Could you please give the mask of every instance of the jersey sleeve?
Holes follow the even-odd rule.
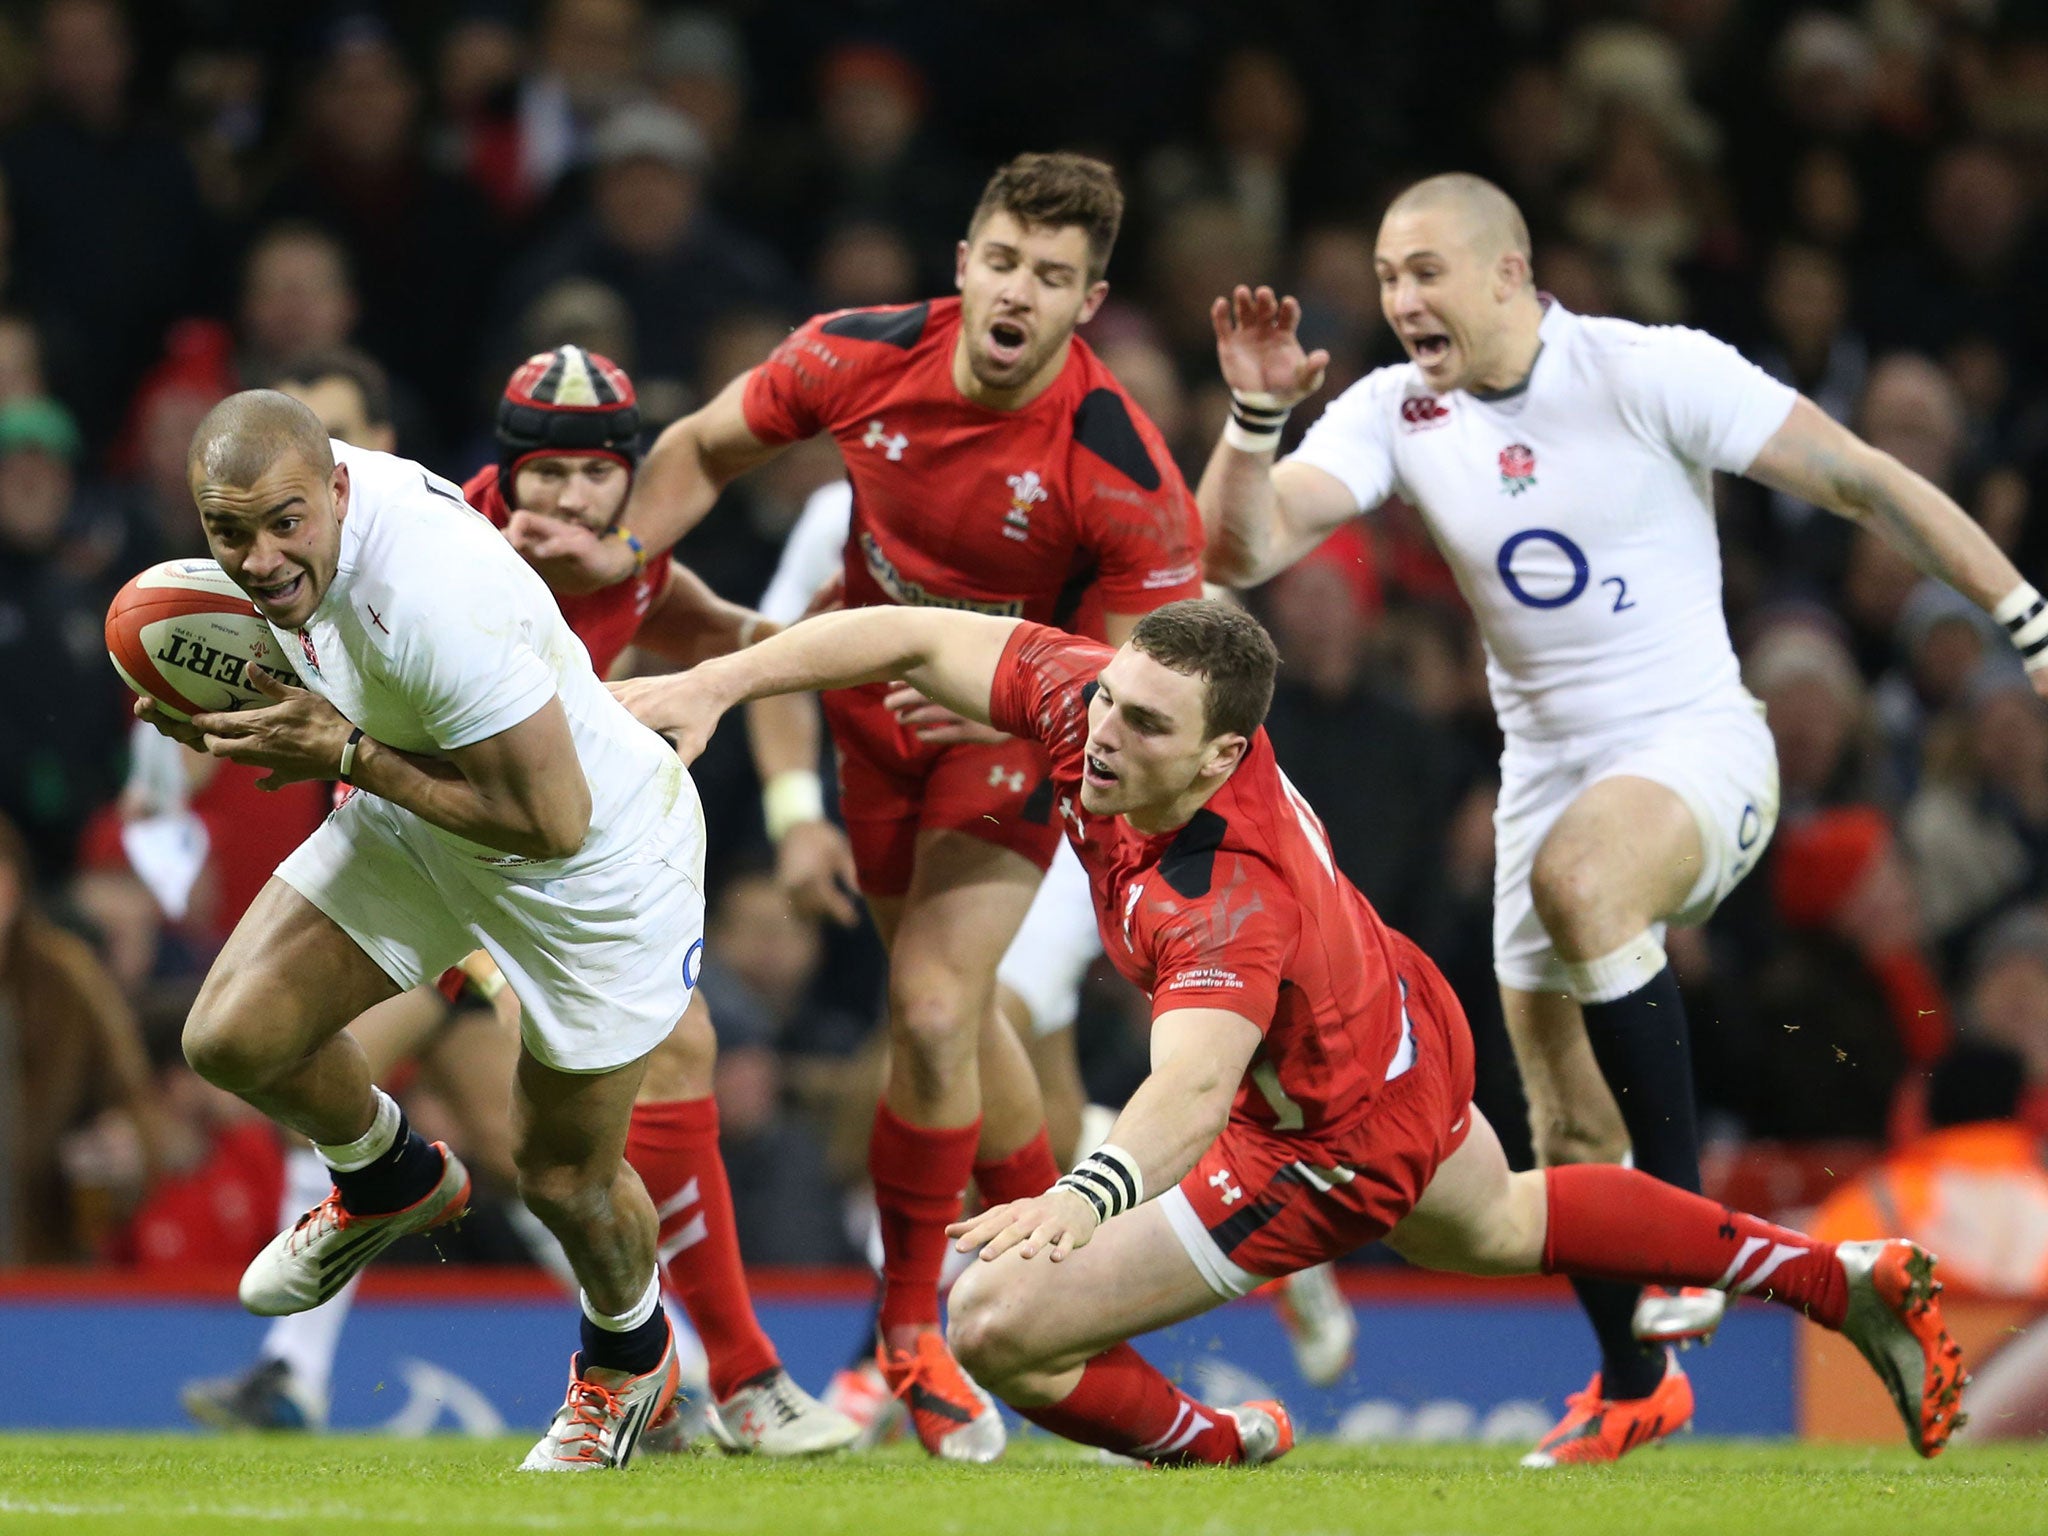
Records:
[[[1689,463],[1737,474],[1745,472],[1791,412],[1798,393],[1743,357],[1734,347],[1700,331],[1678,326],[1647,329],[1627,351],[1617,377],[1623,412],[1653,441],[1662,441]]]
[[[827,430],[842,413],[844,397],[857,369],[843,341],[826,333],[822,327],[831,315],[820,315],[803,324],[749,374],[741,402],[749,430],[763,443],[779,445],[806,439]]]
[[[1397,477],[1393,454],[1391,384],[1389,372],[1382,370],[1368,375],[1338,396],[1313,423],[1296,449],[1284,462],[1300,462],[1322,470],[1346,485],[1361,512],[1373,511],[1397,491]]]
[[[530,635],[527,614],[531,606],[499,579],[465,583],[465,601],[436,607],[426,621],[413,627],[406,644],[394,658],[399,677],[427,735],[441,750],[450,751],[473,745],[527,720],[558,694],[557,675],[536,647],[557,637]],[[563,643],[575,643],[559,615],[550,615]]]
[[[1292,958],[1296,921],[1291,898],[1270,871],[1236,854],[1220,857],[1209,894],[1181,904],[1159,921],[1154,946],[1153,1018],[1184,1008],[1222,1009],[1246,1017],[1264,1033],[1274,1021],[1285,971]]]
[[[851,521],[852,489],[848,481],[833,481],[812,493],[787,538],[770,582],[757,606],[764,617],[785,627],[802,618],[820,587],[841,569]]]
[[[1078,752],[1087,734],[1087,690],[1115,651],[1102,643],[1073,636],[1052,627],[1020,622],[1004,648],[991,689],[990,718],[997,729],[1045,744],[1057,762],[1063,753]]]

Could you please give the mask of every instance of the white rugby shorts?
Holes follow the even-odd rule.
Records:
[[[1043,1037],[1071,1027],[1078,1015],[1080,990],[1090,966],[1102,952],[1088,876],[1069,842],[1062,836],[1058,850],[998,970],[998,981],[1019,995],[1030,1011],[1034,1034]]]
[[[690,1001],[703,961],[705,826],[695,787],[684,773],[683,788],[663,821],[615,857],[577,874],[549,874],[544,866],[493,865],[450,846],[416,817],[370,794],[355,793],[277,868],[277,875],[342,928],[404,990],[434,978],[478,947],[492,954],[521,1005],[523,1043],[540,1063],[566,1073],[597,1073],[632,1063],[666,1038]]]
[[[1739,687],[1696,708],[1654,717],[1596,735],[1550,740],[1509,739],[1501,760],[1501,790],[1495,813],[1494,950],[1496,977],[1506,987],[1532,992],[1567,990],[1564,968],[1533,906],[1530,880],[1538,849],[1561,814],[1587,787],[1606,778],[1639,777],[1667,786],[1687,804],[1699,828],[1704,852],[1701,869],[1680,910],[1669,919],[1683,927],[1704,922],[1757,862],[1775,829],[1779,805],[1779,780],[1775,746],[1760,703]],[[1661,942],[1664,924],[1654,927]]]

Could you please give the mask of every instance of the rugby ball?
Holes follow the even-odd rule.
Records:
[[[105,637],[110,657],[125,683],[137,694],[154,700],[166,713],[182,721],[202,712],[234,710],[272,702],[249,682],[249,669],[259,667],[293,686],[303,685],[249,597],[211,559],[184,559],[160,563],[134,577],[117,593],[106,616]]]

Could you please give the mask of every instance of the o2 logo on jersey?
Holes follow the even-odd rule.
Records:
[[[1522,443],[1512,443],[1499,452],[1498,461],[1502,491],[1511,496],[1518,496],[1537,484],[1535,477],[1536,461],[1533,449]]]
[[[1501,546],[1497,556],[1497,570],[1509,594],[1525,606],[1541,610],[1563,608],[1578,599],[1591,584],[1590,565],[1582,548],[1566,534],[1552,529],[1532,528],[1513,533]],[[1549,545],[1570,564],[1570,578],[1560,590],[1550,593],[1532,591],[1524,582],[1524,575],[1535,575],[1534,570],[1518,574],[1515,568],[1516,557],[1529,544]],[[1614,589],[1612,612],[1619,613],[1633,608],[1636,602],[1628,596],[1625,578],[1614,576],[1601,579],[1600,586]]]

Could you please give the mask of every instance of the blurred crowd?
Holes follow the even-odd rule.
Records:
[[[166,826],[128,767],[127,695],[105,660],[99,621],[113,589],[151,561],[204,550],[183,478],[189,432],[214,400],[352,349],[357,409],[407,453],[456,478],[488,459],[491,401],[520,357],[571,340],[626,366],[656,427],[707,397],[811,312],[942,293],[981,178],[1019,149],[1081,148],[1114,161],[1131,200],[1106,308],[1085,333],[1163,430],[1192,484],[1224,416],[1206,310],[1233,282],[1269,280],[1301,296],[1305,340],[1333,352],[1327,396],[1398,354],[1379,316],[1372,239],[1386,197],[1419,174],[1464,167],[1497,179],[1529,215],[1539,284],[1575,311],[1699,326],[1725,338],[1956,497],[2038,583],[2048,545],[2048,9],[2007,0],[1366,0],[1243,8],[1205,0],[1103,11],[1061,0],[1023,12],[936,0],[738,0],[692,8],[621,0],[267,6],[252,0],[0,4],[0,1032],[0,1124],[14,1140],[2,1257],[239,1261],[276,1206],[270,1132],[181,1068],[176,1029],[207,960],[273,862],[322,814],[319,794],[264,796],[233,770],[192,787],[200,832]],[[1989,622],[1857,527],[1745,483],[1727,483],[1721,516],[1729,620],[1780,749],[1785,813],[1772,852],[1708,929],[1676,938],[1718,1168],[1759,1142],[1853,1143],[1849,1166],[1940,1132],[1931,1101],[2048,1131],[2048,718]],[[1287,658],[1271,733],[1357,884],[1444,963],[1482,1036],[1482,1095],[1512,1143],[1521,1118],[1487,952],[1496,736],[1475,631],[1416,517],[1395,505],[1252,596]],[[761,1263],[842,1260],[873,1079],[879,960],[870,937],[798,919],[776,890],[743,741],[727,731],[698,768],[712,826],[713,926],[705,984],[722,1034],[718,1089],[746,1256]],[[806,495],[838,473],[829,442],[740,482],[678,553],[727,597],[754,600]],[[1143,1010],[1107,975],[1090,983],[1080,1049],[1093,1095],[1114,1103],[1144,1069]],[[1927,1091],[1961,1052],[1973,1091]],[[433,1124],[432,1085],[413,1088],[414,1122]]]

